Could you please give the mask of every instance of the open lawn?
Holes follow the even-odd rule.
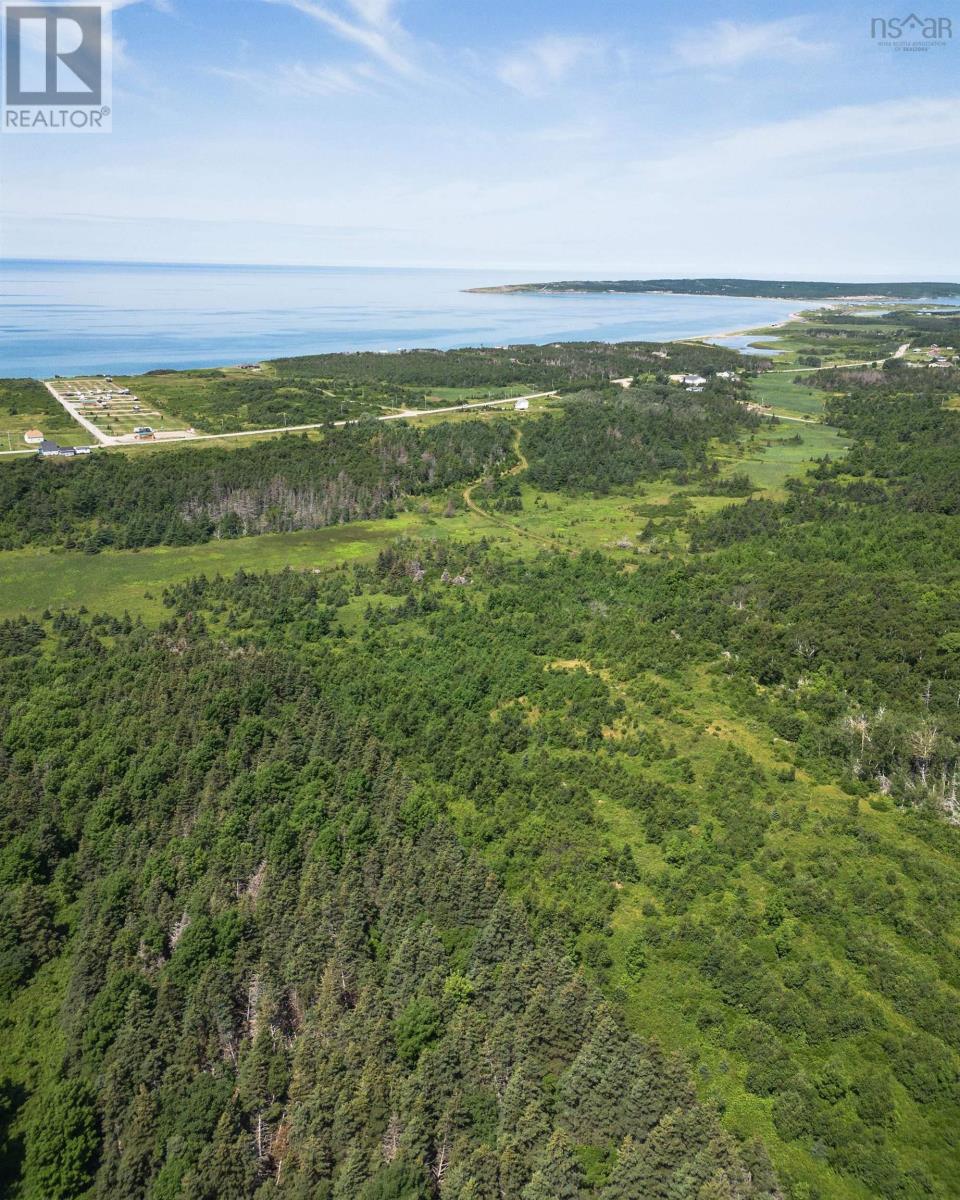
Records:
[[[38,429],[46,437],[63,445],[85,445],[91,442],[91,435],[74,421],[40,382],[29,379],[0,379],[0,450],[15,450],[28,448],[23,439],[24,431]]]

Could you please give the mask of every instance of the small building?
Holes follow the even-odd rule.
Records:
[[[30,429],[24,432],[23,437],[24,442],[30,445],[39,445],[44,441],[44,437],[42,431],[34,429]]]
[[[72,446],[61,446],[54,441],[47,439],[43,439],[38,448],[38,455],[43,458],[52,457],[73,457],[76,453],[76,449]]]
[[[529,400],[522,398],[517,400],[514,406],[515,411],[521,411],[529,409]]]

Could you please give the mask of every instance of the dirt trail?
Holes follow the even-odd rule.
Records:
[[[497,525],[536,542],[545,547],[553,549],[565,549],[554,540],[532,532],[507,520],[499,514],[483,509],[473,498],[473,491],[484,482],[482,478],[467,486],[463,492],[463,498],[468,510]],[[520,446],[521,438],[521,430],[516,430],[512,445],[519,461],[505,474],[510,476],[519,474],[526,470],[529,464]]]

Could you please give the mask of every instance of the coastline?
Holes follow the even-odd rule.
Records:
[[[611,288],[603,289],[546,287],[539,285],[511,284],[461,289],[464,294],[490,294],[563,295],[672,296],[710,297],[764,301],[781,300],[815,304],[819,307],[856,303],[871,304],[877,302],[903,304],[933,303],[938,297],[910,298],[885,293],[812,297],[743,294],[718,291],[710,292],[695,292],[660,289],[632,290]]]
[[[631,291],[615,289],[596,290],[590,289],[533,287],[526,285],[504,285],[462,289],[463,294],[491,294],[504,295],[513,294],[550,296],[555,295],[595,296],[604,295],[627,296],[666,296],[689,297],[697,299],[713,298],[763,301],[793,301],[802,302],[799,297],[737,294],[722,292],[694,292],[653,289],[642,291]],[[892,297],[833,297],[822,301],[822,306],[828,303],[861,301],[870,302],[880,299],[892,301]],[[811,298],[811,303],[821,303],[815,298]]]
[[[713,332],[691,338],[669,340],[700,341],[715,338],[724,338],[754,334],[761,339],[768,330],[785,328],[790,322],[805,320],[807,313],[815,310],[804,309],[792,312],[785,318],[766,326],[761,330],[753,328],[731,330],[720,332]]]

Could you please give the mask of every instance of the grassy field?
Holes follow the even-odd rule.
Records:
[[[215,542],[191,547],[155,547],[139,551],[106,551],[96,555],[36,550],[13,551],[0,555],[0,616],[9,616],[20,611],[35,614],[49,608],[86,606],[90,611],[124,612],[155,621],[162,613],[161,591],[169,584],[200,574],[231,574],[241,569],[252,571],[329,567],[375,553],[377,548],[396,537],[426,528],[424,517],[404,514],[393,520],[369,522],[301,532]]]
[[[808,385],[795,383],[793,373],[766,372],[751,381],[751,392],[755,401],[769,406],[779,415],[786,415],[815,418],[822,413],[824,393],[818,389]]]
[[[755,438],[739,447],[736,454],[724,460],[721,476],[744,472],[766,497],[782,500],[786,494],[784,487],[787,478],[804,475],[815,460],[826,455],[836,458],[843,455],[850,443],[834,428],[816,423],[801,425],[795,422],[785,422],[773,427],[765,426]]]
[[[479,387],[432,387],[428,389],[427,403],[437,403],[445,405],[452,405],[488,399],[496,399],[527,394],[533,389],[522,383],[499,388]]]
[[[22,436],[26,430],[38,429],[47,437],[64,445],[86,445],[92,440],[88,432],[71,419],[63,408],[39,381],[23,379],[0,379],[0,450],[15,450],[27,448]]]

